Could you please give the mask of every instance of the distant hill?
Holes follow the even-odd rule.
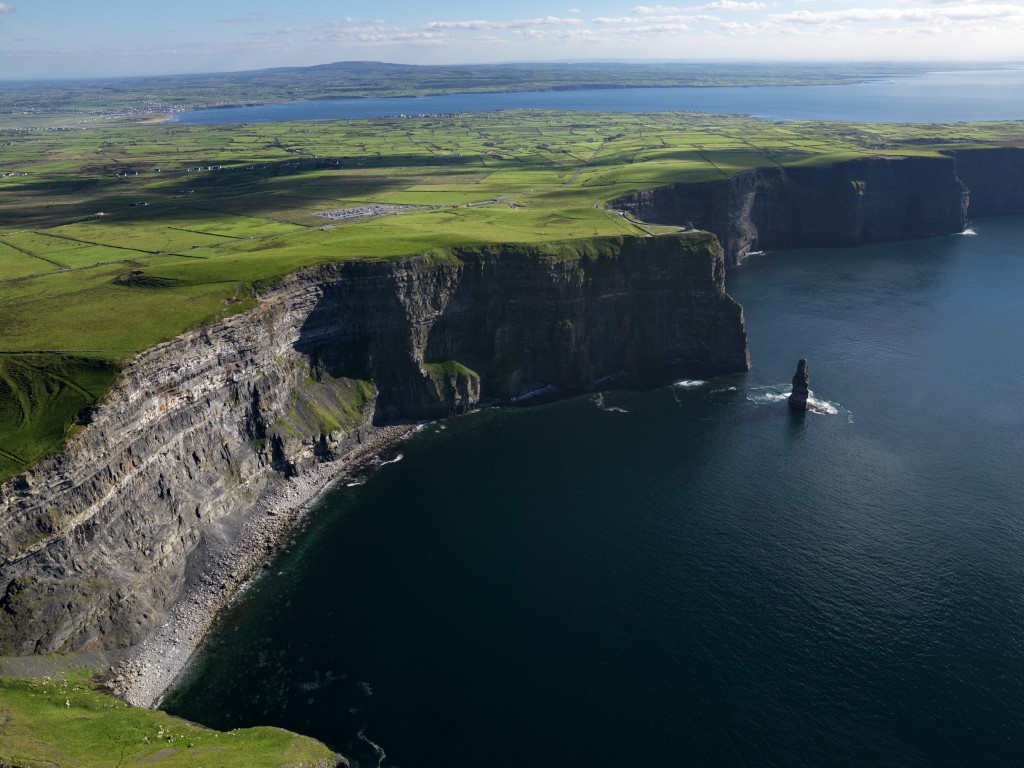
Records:
[[[850,83],[881,76],[908,75],[944,68],[941,64],[848,63],[844,64],[772,63],[620,63],[525,63],[474,65],[414,65],[367,61],[344,61],[305,67],[284,67],[252,71],[87,80],[66,80],[6,82],[0,94],[0,115],[26,111],[49,113],[80,111],[100,113],[172,111],[176,109],[266,103],[310,99],[403,96],[474,92],[497,92],[624,87],[814,85]]]

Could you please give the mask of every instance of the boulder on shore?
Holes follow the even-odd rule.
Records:
[[[797,369],[792,381],[793,390],[788,399],[788,403],[791,410],[796,411],[804,411],[808,410],[808,401],[810,393],[809,386],[809,377],[807,360],[802,358],[798,364]]]

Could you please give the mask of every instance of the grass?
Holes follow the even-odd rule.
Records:
[[[0,451],[0,475],[14,472],[49,455],[60,441],[74,429],[74,422],[81,411],[95,402],[113,382],[117,374],[117,367],[109,362],[89,358],[50,354],[0,355],[0,432],[5,436]]]
[[[220,733],[156,711],[132,707],[94,689],[86,673],[74,673],[54,679],[28,680],[0,677],[0,765],[12,765],[24,768],[109,768],[113,766],[159,766],[163,768],[299,768],[303,766],[333,766],[336,760],[331,750],[320,742],[278,728],[258,727]]]
[[[93,124],[85,130],[0,129],[0,356],[6,389],[0,421],[0,481],[59,448],[70,432],[74,415],[103,392],[121,365],[141,351],[184,331],[253,306],[251,287],[306,266],[351,259],[389,259],[438,249],[643,234],[639,228],[603,207],[606,201],[638,189],[664,184],[724,178],[744,168],[815,165],[874,155],[932,156],[956,148],[1024,143],[1024,124],[1019,122],[937,125],[872,124],[808,121],[778,123],[746,117],[681,113],[644,114],[505,111],[467,115],[216,126]],[[374,204],[416,205],[397,214],[338,222],[316,216],[317,212]],[[38,375],[21,364],[35,353]],[[62,127],[82,127],[80,114]]]

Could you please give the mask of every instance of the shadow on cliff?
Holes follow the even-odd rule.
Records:
[[[352,262],[320,268],[322,296],[302,327],[295,347],[317,369],[333,377],[372,380],[378,389],[375,423],[432,418],[462,411],[482,400],[506,401],[541,388],[554,388],[564,395],[611,384],[641,387],[664,383],[675,376],[747,370],[746,343],[739,306],[721,292],[721,261],[710,238],[698,239],[616,239],[588,242],[586,255],[515,245],[459,250],[439,258],[418,257],[390,263]]]

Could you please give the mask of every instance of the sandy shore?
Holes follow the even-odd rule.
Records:
[[[296,478],[276,484],[258,500],[242,524],[237,538],[207,553],[201,568],[201,576],[191,582],[165,619],[144,642],[129,651],[129,656],[111,671],[111,690],[133,706],[157,707],[165,693],[185,669],[221,609],[227,605],[243,586],[260,572],[262,566],[293,529],[295,523],[332,483],[369,467],[382,452],[413,432],[413,426],[380,427],[358,448],[342,457],[316,466]]]

